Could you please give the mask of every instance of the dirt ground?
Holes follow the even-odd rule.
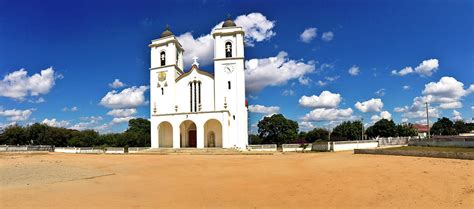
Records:
[[[354,155],[348,151],[339,153],[323,153],[260,155],[98,155],[76,154],[0,155],[0,208],[273,208],[381,208],[474,208],[474,161],[446,159],[373,155]]]

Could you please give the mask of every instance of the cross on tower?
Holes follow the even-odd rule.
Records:
[[[199,67],[199,65],[198,61],[197,61],[199,57],[195,56],[193,58],[194,62],[193,60],[193,65],[197,65],[195,66]]]

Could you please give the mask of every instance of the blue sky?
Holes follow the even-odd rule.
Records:
[[[182,43],[187,57],[199,55],[202,69],[214,72],[206,46],[212,43],[206,37],[214,27],[231,14],[238,24],[244,24],[247,35],[246,59],[248,92],[252,130],[263,116],[278,112],[300,123],[300,129],[305,130],[315,127],[332,127],[341,121],[363,119],[368,125],[380,118],[391,118],[398,122],[423,122],[422,105],[425,101],[430,102],[432,117],[441,116],[472,121],[474,110],[474,36],[474,1],[346,1],[245,1],[69,1],[20,1],[0,0],[0,127],[16,122],[22,124],[37,122],[82,129],[93,128],[103,132],[124,130],[130,117],[149,117],[148,103],[149,97],[149,49],[147,45],[161,34],[167,24]],[[124,85],[109,85],[117,78]],[[136,100],[121,98],[136,94]],[[110,101],[114,98],[120,100],[117,104]]]

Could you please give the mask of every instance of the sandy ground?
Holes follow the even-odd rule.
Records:
[[[91,155],[81,154],[0,155],[0,208],[382,208],[474,208],[474,161],[462,160],[372,155],[354,155],[348,152],[338,153],[282,154],[274,155]]]

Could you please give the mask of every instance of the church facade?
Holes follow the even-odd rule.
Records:
[[[151,51],[150,88],[151,148],[209,148],[213,147],[226,148],[245,148],[248,144],[248,115],[245,94],[244,55],[244,30],[236,25],[232,20],[228,19],[224,23],[221,28],[214,29],[212,33],[214,40],[214,75],[200,69],[196,57],[190,69],[184,70],[183,58],[184,50],[178,40],[168,28],[162,33],[159,39],[153,40],[149,46]]]

